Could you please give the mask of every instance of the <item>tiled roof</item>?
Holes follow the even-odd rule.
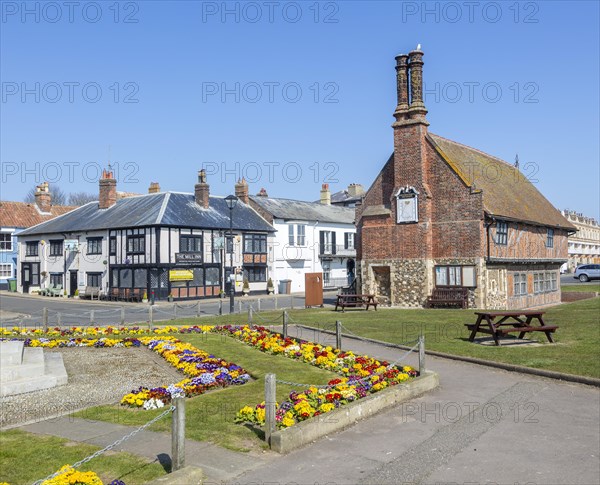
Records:
[[[355,209],[333,205],[328,205],[315,202],[300,201],[288,199],[264,197],[256,197],[250,196],[251,199],[265,210],[272,214],[274,218],[290,220],[312,221],[353,224],[355,216]]]
[[[564,228],[568,230],[576,229],[542,194],[527,177],[524,173],[514,166],[502,160],[475,149],[430,133],[429,138],[436,149],[463,182],[473,190],[482,190],[484,209],[489,216],[533,223],[540,225]]]
[[[133,196],[120,199],[112,206],[106,209],[98,209],[98,202],[91,202],[67,214],[24,231],[19,235],[26,235],[112,229],[163,225],[161,226],[184,227],[225,230],[229,229],[229,210],[223,197],[210,196],[209,208],[205,209],[197,204],[193,194],[170,192]],[[274,228],[250,207],[240,202],[233,210],[233,229],[240,230],[273,232]]]
[[[76,206],[60,206],[52,205],[50,213],[42,213],[35,203],[4,201],[0,201],[0,226],[4,227],[27,228],[52,219],[56,217],[69,212],[77,208]]]

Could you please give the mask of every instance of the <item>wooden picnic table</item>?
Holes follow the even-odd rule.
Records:
[[[494,339],[496,345],[500,346],[498,338],[512,332],[519,332],[518,338],[522,339],[527,332],[541,331],[545,333],[549,342],[554,343],[551,335],[559,326],[553,326],[545,325],[543,318],[545,312],[532,310],[528,311],[522,310],[519,311],[474,312],[478,317],[475,324],[465,324],[471,332],[469,339],[472,343],[477,333],[491,334]]]
[[[354,308],[366,306],[367,311],[371,305],[377,310],[378,303],[374,294],[338,294],[337,298],[335,310],[336,312],[340,306],[344,312],[346,307],[352,307]]]

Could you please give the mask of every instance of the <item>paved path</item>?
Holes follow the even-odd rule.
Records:
[[[250,456],[225,450],[203,443],[191,443],[188,447],[188,463],[203,466],[211,483],[225,482],[240,484],[260,483],[335,484],[483,483],[522,484],[572,484],[595,485],[600,483],[600,389],[588,386],[568,383],[428,356],[427,367],[439,373],[441,385],[437,390],[357,424],[349,429],[324,438],[313,444],[284,456],[266,453],[262,456]],[[41,423],[24,427],[28,431],[54,434],[102,445],[125,434],[130,428],[86,421],[84,426],[64,418],[68,422]],[[137,440],[123,445],[123,449],[148,457],[165,459],[170,449],[170,436],[150,433]],[[375,344],[345,338],[342,347],[392,361],[403,351]],[[415,365],[415,358],[411,355],[408,363]]]

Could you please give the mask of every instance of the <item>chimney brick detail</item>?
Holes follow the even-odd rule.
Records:
[[[324,183],[320,192],[320,203],[324,205],[330,205],[331,203],[331,194],[329,188],[329,184],[325,183]]]
[[[199,205],[206,209],[209,208],[209,185],[206,181],[206,173],[204,169],[203,169],[198,172],[198,182],[195,186],[195,202]]]
[[[150,194],[156,193],[160,193],[160,186],[158,182],[151,182],[149,187],[148,192]]]
[[[116,188],[117,182],[114,176],[112,171],[103,170],[101,178],[99,181],[99,209],[106,209],[112,206],[116,203],[117,199],[117,192]]]
[[[36,187],[35,194],[35,202],[41,212],[47,213],[51,212],[51,195],[49,191],[49,186],[48,182],[44,182]]]
[[[245,204],[248,204],[249,198],[249,189],[247,181],[243,178],[237,182],[235,186],[235,194],[238,199]]]

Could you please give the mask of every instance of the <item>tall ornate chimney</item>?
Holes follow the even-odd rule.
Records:
[[[409,77],[408,66],[408,55],[404,54],[395,57],[396,61],[396,68],[397,74],[396,78],[397,82],[397,102],[396,113],[399,114],[407,111],[409,107],[408,101],[409,99],[409,85],[408,81]]]
[[[117,182],[114,176],[112,171],[103,170],[101,178],[99,181],[99,209],[106,209],[112,206],[116,203],[117,197],[117,193],[116,188]]]
[[[195,199],[196,203],[206,209],[209,207],[209,186],[206,180],[206,173],[204,169],[203,169],[198,172],[198,182],[195,186]]]
[[[410,88],[411,94],[410,99],[409,112],[412,119],[425,120],[425,116],[427,113],[423,99],[423,53],[418,47],[417,50],[411,51],[409,54],[409,64],[408,64],[410,76]]]

